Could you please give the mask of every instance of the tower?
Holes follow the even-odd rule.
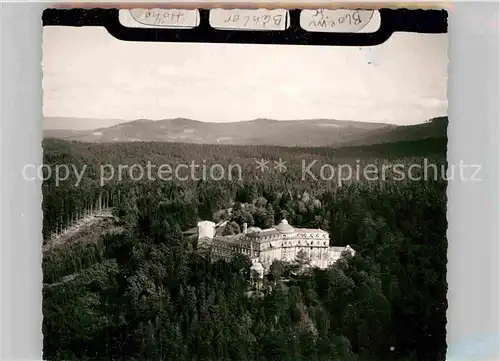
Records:
[[[198,242],[202,239],[213,239],[215,235],[215,223],[210,221],[201,221],[197,223],[198,231]]]
[[[209,253],[211,249],[213,239],[215,235],[215,223],[210,221],[202,221],[198,222],[197,237],[198,235],[197,242],[197,249],[202,253]]]

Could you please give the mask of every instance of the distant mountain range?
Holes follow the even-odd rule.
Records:
[[[226,123],[204,122],[182,118],[168,119],[155,121],[142,119],[89,130],[71,130],[61,129],[61,118],[46,118],[44,137],[86,142],[172,142],[210,144],[256,145],[301,146],[335,146],[376,144],[406,140],[446,137],[447,118],[437,118],[422,124],[411,126],[397,126],[389,124],[334,120],[328,119],[316,119],[285,121],[280,121],[269,119],[257,119],[249,121]],[[65,117],[66,124],[71,124],[72,120]],[[87,120],[73,119],[73,121],[81,123]],[[99,123],[93,119],[90,124]],[[46,129],[52,127],[57,129]],[[108,124],[114,120],[109,120]]]

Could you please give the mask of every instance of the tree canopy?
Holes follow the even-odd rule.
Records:
[[[44,360],[194,360],[227,361],[231,360],[348,361],[433,361],[446,359],[446,226],[446,183],[442,179],[421,181],[351,181],[341,185],[301,179],[300,169],[291,165],[287,174],[255,175],[254,157],[278,156],[289,160],[318,157],[329,162],[348,162],[347,158],[334,159],[331,149],[209,146],[140,143],[134,144],[90,144],[52,141],[44,144],[46,164],[88,164],[88,170],[77,188],[70,182],[58,186],[50,179],[44,182],[44,235],[48,236],[65,227],[103,199],[113,208],[118,223],[109,225],[114,231],[81,236],[85,241],[71,242],[45,252],[43,262]],[[252,278],[249,259],[240,254],[227,261],[211,262],[197,253],[195,241],[183,232],[195,226],[199,220],[228,219],[227,234],[238,233],[243,224],[265,228],[280,221],[285,214],[290,223],[300,227],[321,228],[329,232],[332,246],[350,246],[357,251],[355,257],[346,257],[325,270],[313,269],[297,274],[288,270],[291,265],[274,262],[260,289],[256,288]],[[140,163],[147,159],[160,163],[177,162],[208,158],[242,163],[246,177],[242,180],[150,181],[112,180],[101,187],[98,176],[100,164]],[[375,155],[362,162],[421,162],[423,155],[416,150],[410,159],[398,152],[398,145],[382,159]],[[445,165],[442,150],[431,156]],[[297,264],[306,264],[308,260],[298,256]]]

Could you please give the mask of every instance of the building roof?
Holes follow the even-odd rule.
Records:
[[[339,252],[350,251],[355,251],[348,245],[346,246],[340,246],[342,247],[337,246],[333,246],[329,247],[330,250],[335,252]]]
[[[254,234],[259,237],[263,237],[268,236],[281,234],[298,233],[316,233],[329,234],[325,231],[320,229],[296,228],[289,224],[287,220],[283,219],[278,225],[272,228],[261,230],[257,232],[247,232]]]
[[[262,232],[262,229],[258,227],[249,227],[247,231],[248,234],[253,233],[258,233]]]
[[[302,234],[306,233],[311,234],[324,234],[328,235],[328,232],[320,229],[296,228],[289,224],[287,220],[283,219],[279,224],[272,228],[262,230],[261,228],[256,227],[252,227],[248,228],[247,233],[241,233],[234,235],[223,236],[216,233],[214,240],[220,241],[228,243],[239,243],[243,237],[247,235],[258,238],[263,237],[285,234],[290,234],[295,233]],[[213,223],[209,224],[213,226]]]
[[[187,230],[182,233],[186,234],[197,234],[198,230],[198,227],[194,227],[192,228]]]
[[[294,227],[291,226],[286,219],[283,219],[278,225],[274,227],[275,229],[281,233],[286,233],[295,232]]]
[[[265,229],[259,232],[255,233],[255,236],[260,237],[272,235],[276,234],[280,234],[280,232],[274,228],[268,228],[270,229]]]
[[[224,227],[228,222],[228,220],[225,220],[221,221],[215,225],[216,228],[220,227]]]
[[[240,234],[221,236],[216,236],[214,239],[214,241],[222,241],[228,243],[239,243],[239,241],[246,235],[243,233],[238,233]]]
[[[295,228],[295,232],[300,233],[329,233],[321,229],[317,229],[303,228]]]
[[[214,222],[205,220],[203,221],[199,221],[197,225],[199,226],[197,227],[204,226],[211,226],[215,227],[216,224]]]

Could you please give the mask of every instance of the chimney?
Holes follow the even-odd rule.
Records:
[[[244,223],[243,226],[243,233],[246,234],[247,232],[247,223]]]

